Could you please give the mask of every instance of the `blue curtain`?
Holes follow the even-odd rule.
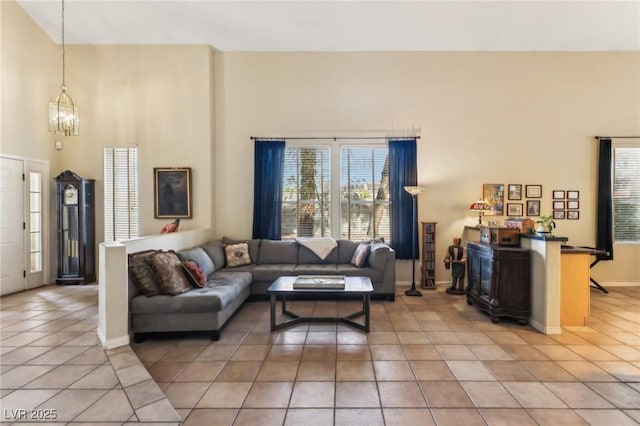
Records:
[[[612,143],[611,139],[601,139],[599,142],[599,158],[597,198],[597,218],[596,241],[596,248],[607,251],[608,255],[602,254],[596,254],[597,260],[613,260],[613,210],[612,187]]]
[[[395,251],[397,259],[412,259],[412,244],[416,244],[416,257],[418,252],[417,245],[418,232],[414,232],[413,213],[413,200],[410,194],[405,191],[403,187],[417,185],[417,153],[416,138],[407,139],[389,140],[389,178],[390,214],[390,232],[391,244]]]
[[[285,142],[281,140],[255,140],[254,185],[253,239],[259,238],[279,240],[281,236],[281,215],[285,149]]]

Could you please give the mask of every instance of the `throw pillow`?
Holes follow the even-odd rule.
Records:
[[[182,268],[181,262],[175,252],[159,252],[149,258],[148,262],[153,270],[156,279],[159,284],[160,292],[165,294],[176,295],[186,292],[192,288],[185,275]]]
[[[248,247],[248,243],[241,243],[237,244],[225,245],[225,252],[226,262],[228,267],[234,267],[251,264],[251,259],[249,255]]]
[[[360,243],[356,249],[350,263],[354,266],[361,268],[364,266],[365,262],[370,251],[370,247],[371,247],[369,243]]]
[[[133,283],[140,293],[150,297],[155,295],[160,294],[160,289],[150,266],[147,262],[147,258],[157,253],[157,250],[151,250],[137,253],[133,253],[128,256],[128,272]]]
[[[190,249],[178,251],[177,254],[179,258],[183,261],[192,261],[196,263],[204,272],[206,276],[207,276],[215,272],[215,267],[214,263],[205,250],[201,246],[197,246]]]
[[[188,260],[182,262],[182,266],[184,270],[187,277],[193,286],[204,287],[207,283],[207,277],[205,273],[201,267],[197,263],[193,261]]]

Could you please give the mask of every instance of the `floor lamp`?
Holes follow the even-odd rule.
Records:
[[[413,206],[412,240],[412,284],[411,289],[405,291],[406,296],[422,296],[422,293],[416,289],[415,271],[416,251],[417,220],[417,196],[423,191],[423,187],[419,186],[405,186],[404,189],[406,191],[412,196]]]

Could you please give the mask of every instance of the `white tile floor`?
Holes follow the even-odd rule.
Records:
[[[460,296],[446,295],[442,288],[418,298],[405,297],[400,288],[395,302],[372,302],[372,331],[368,334],[339,324],[300,325],[271,334],[267,302],[247,302],[223,332],[221,340],[215,343],[200,335],[185,335],[170,339],[155,339],[110,351],[103,351],[97,338],[97,285],[81,286],[49,286],[0,298],[0,423],[127,424],[140,422],[194,425],[382,425],[546,425],[569,424],[615,425],[640,424],[640,287],[611,288],[608,295],[592,290],[591,319],[586,327],[566,327],[561,335],[545,335],[507,320],[495,325]],[[333,315],[342,310],[353,310],[351,302],[299,301],[290,308],[310,314]]]

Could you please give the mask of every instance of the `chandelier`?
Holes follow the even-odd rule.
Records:
[[[65,82],[65,34],[64,19],[65,5],[64,0],[62,0],[62,78],[62,82],[59,95],[49,102],[49,131],[63,134],[66,136],[79,135],[79,112],[78,108],[74,103],[70,95],[66,93],[67,88]]]

